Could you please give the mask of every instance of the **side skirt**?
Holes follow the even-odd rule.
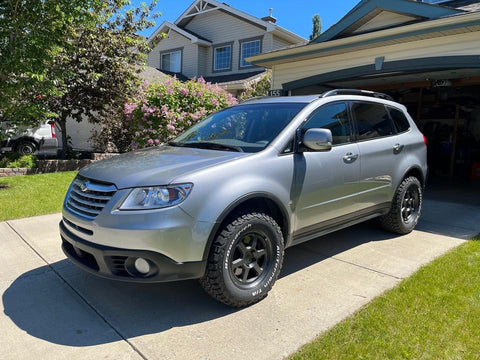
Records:
[[[377,205],[358,212],[323,222],[295,232],[292,239],[290,246],[296,245],[319,237],[331,233],[357,224],[368,220],[387,214],[391,207],[391,203],[385,203],[383,204]]]

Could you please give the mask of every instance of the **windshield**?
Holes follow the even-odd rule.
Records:
[[[169,145],[191,147],[208,148],[217,150],[251,152],[258,152],[266,148],[268,145],[307,104],[305,103],[263,103],[261,104],[239,105],[221,111],[210,116],[189,129],[172,142]]]

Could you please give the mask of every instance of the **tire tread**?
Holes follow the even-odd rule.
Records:
[[[255,212],[251,212],[239,216],[225,227],[216,238],[211,248],[207,263],[207,269],[205,275],[200,280],[200,284],[208,294],[217,300],[229,306],[238,308],[248,306],[258,302],[267,296],[268,291],[263,292],[261,295],[256,297],[251,300],[246,300],[242,301],[230,296],[222,279],[223,274],[222,267],[222,261],[224,253],[230,238],[234,235],[237,230],[247,223],[253,220],[259,220],[267,222],[275,228],[283,242],[283,237],[281,229],[274,219],[267,214]],[[281,271],[281,263],[277,274]],[[281,257],[283,260],[283,248]],[[272,281],[271,287],[275,281]]]
[[[398,208],[401,204],[403,200],[403,196],[405,189],[413,183],[417,183],[417,184],[421,190],[422,188],[418,178],[411,176],[404,179],[398,188],[393,199],[391,208],[389,212],[385,215],[379,218],[380,223],[383,228],[388,231],[404,235],[410,233],[413,229],[406,228],[403,223],[402,219],[398,215]],[[422,204],[423,200],[423,195],[420,189],[420,205]],[[417,215],[420,216],[420,213]]]

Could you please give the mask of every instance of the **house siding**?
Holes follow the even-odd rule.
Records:
[[[373,30],[378,29],[385,27],[389,27],[405,23],[412,21],[417,20],[415,17],[399,14],[387,11],[384,11],[354,31],[352,33],[360,33]]]
[[[226,71],[220,73],[226,75],[245,72],[258,71],[258,68],[239,69],[239,60],[240,48],[239,40],[247,38],[251,38],[265,35],[265,30],[221,11],[214,11],[208,13],[197,15],[185,26],[186,29],[198,34],[211,41],[213,45],[224,43],[233,42],[232,49],[232,67],[231,71]],[[200,55],[207,59],[205,65],[198,68],[205,69],[205,76],[219,75],[213,72],[213,47],[208,47],[206,52]],[[266,50],[262,49],[263,53]]]
[[[272,50],[275,50],[290,46],[293,44],[289,42],[276,36],[272,36],[273,39]]]
[[[167,38],[163,39],[152,49],[148,55],[147,62],[148,66],[159,68],[161,67],[160,58],[160,53],[170,50],[182,48],[182,74],[189,77],[193,77],[197,75],[198,69],[198,49],[200,47],[196,44],[192,44],[191,40],[171,29],[169,36]]]
[[[272,88],[277,89],[282,88],[282,84],[311,76],[364,65],[374,64],[377,57],[385,57],[386,62],[392,61],[440,56],[480,55],[480,32],[471,32],[471,33],[446,36],[381,47],[329,56],[323,56],[312,59],[297,61],[292,61],[288,63],[274,65],[272,68],[273,72],[273,83]]]
[[[199,46],[198,49],[198,77],[207,75],[207,66],[208,60],[207,62],[208,52],[208,47]]]

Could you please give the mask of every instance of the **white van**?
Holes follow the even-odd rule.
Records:
[[[3,135],[4,140],[0,142],[0,152],[6,152],[13,151],[25,155],[39,153],[57,155],[58,141],[55,130],[55,122],[51,120],[39,124],[39,126],[33,128],[19,127],[13,125],[7,121],[0,121],[0,129],[4,136]]]

